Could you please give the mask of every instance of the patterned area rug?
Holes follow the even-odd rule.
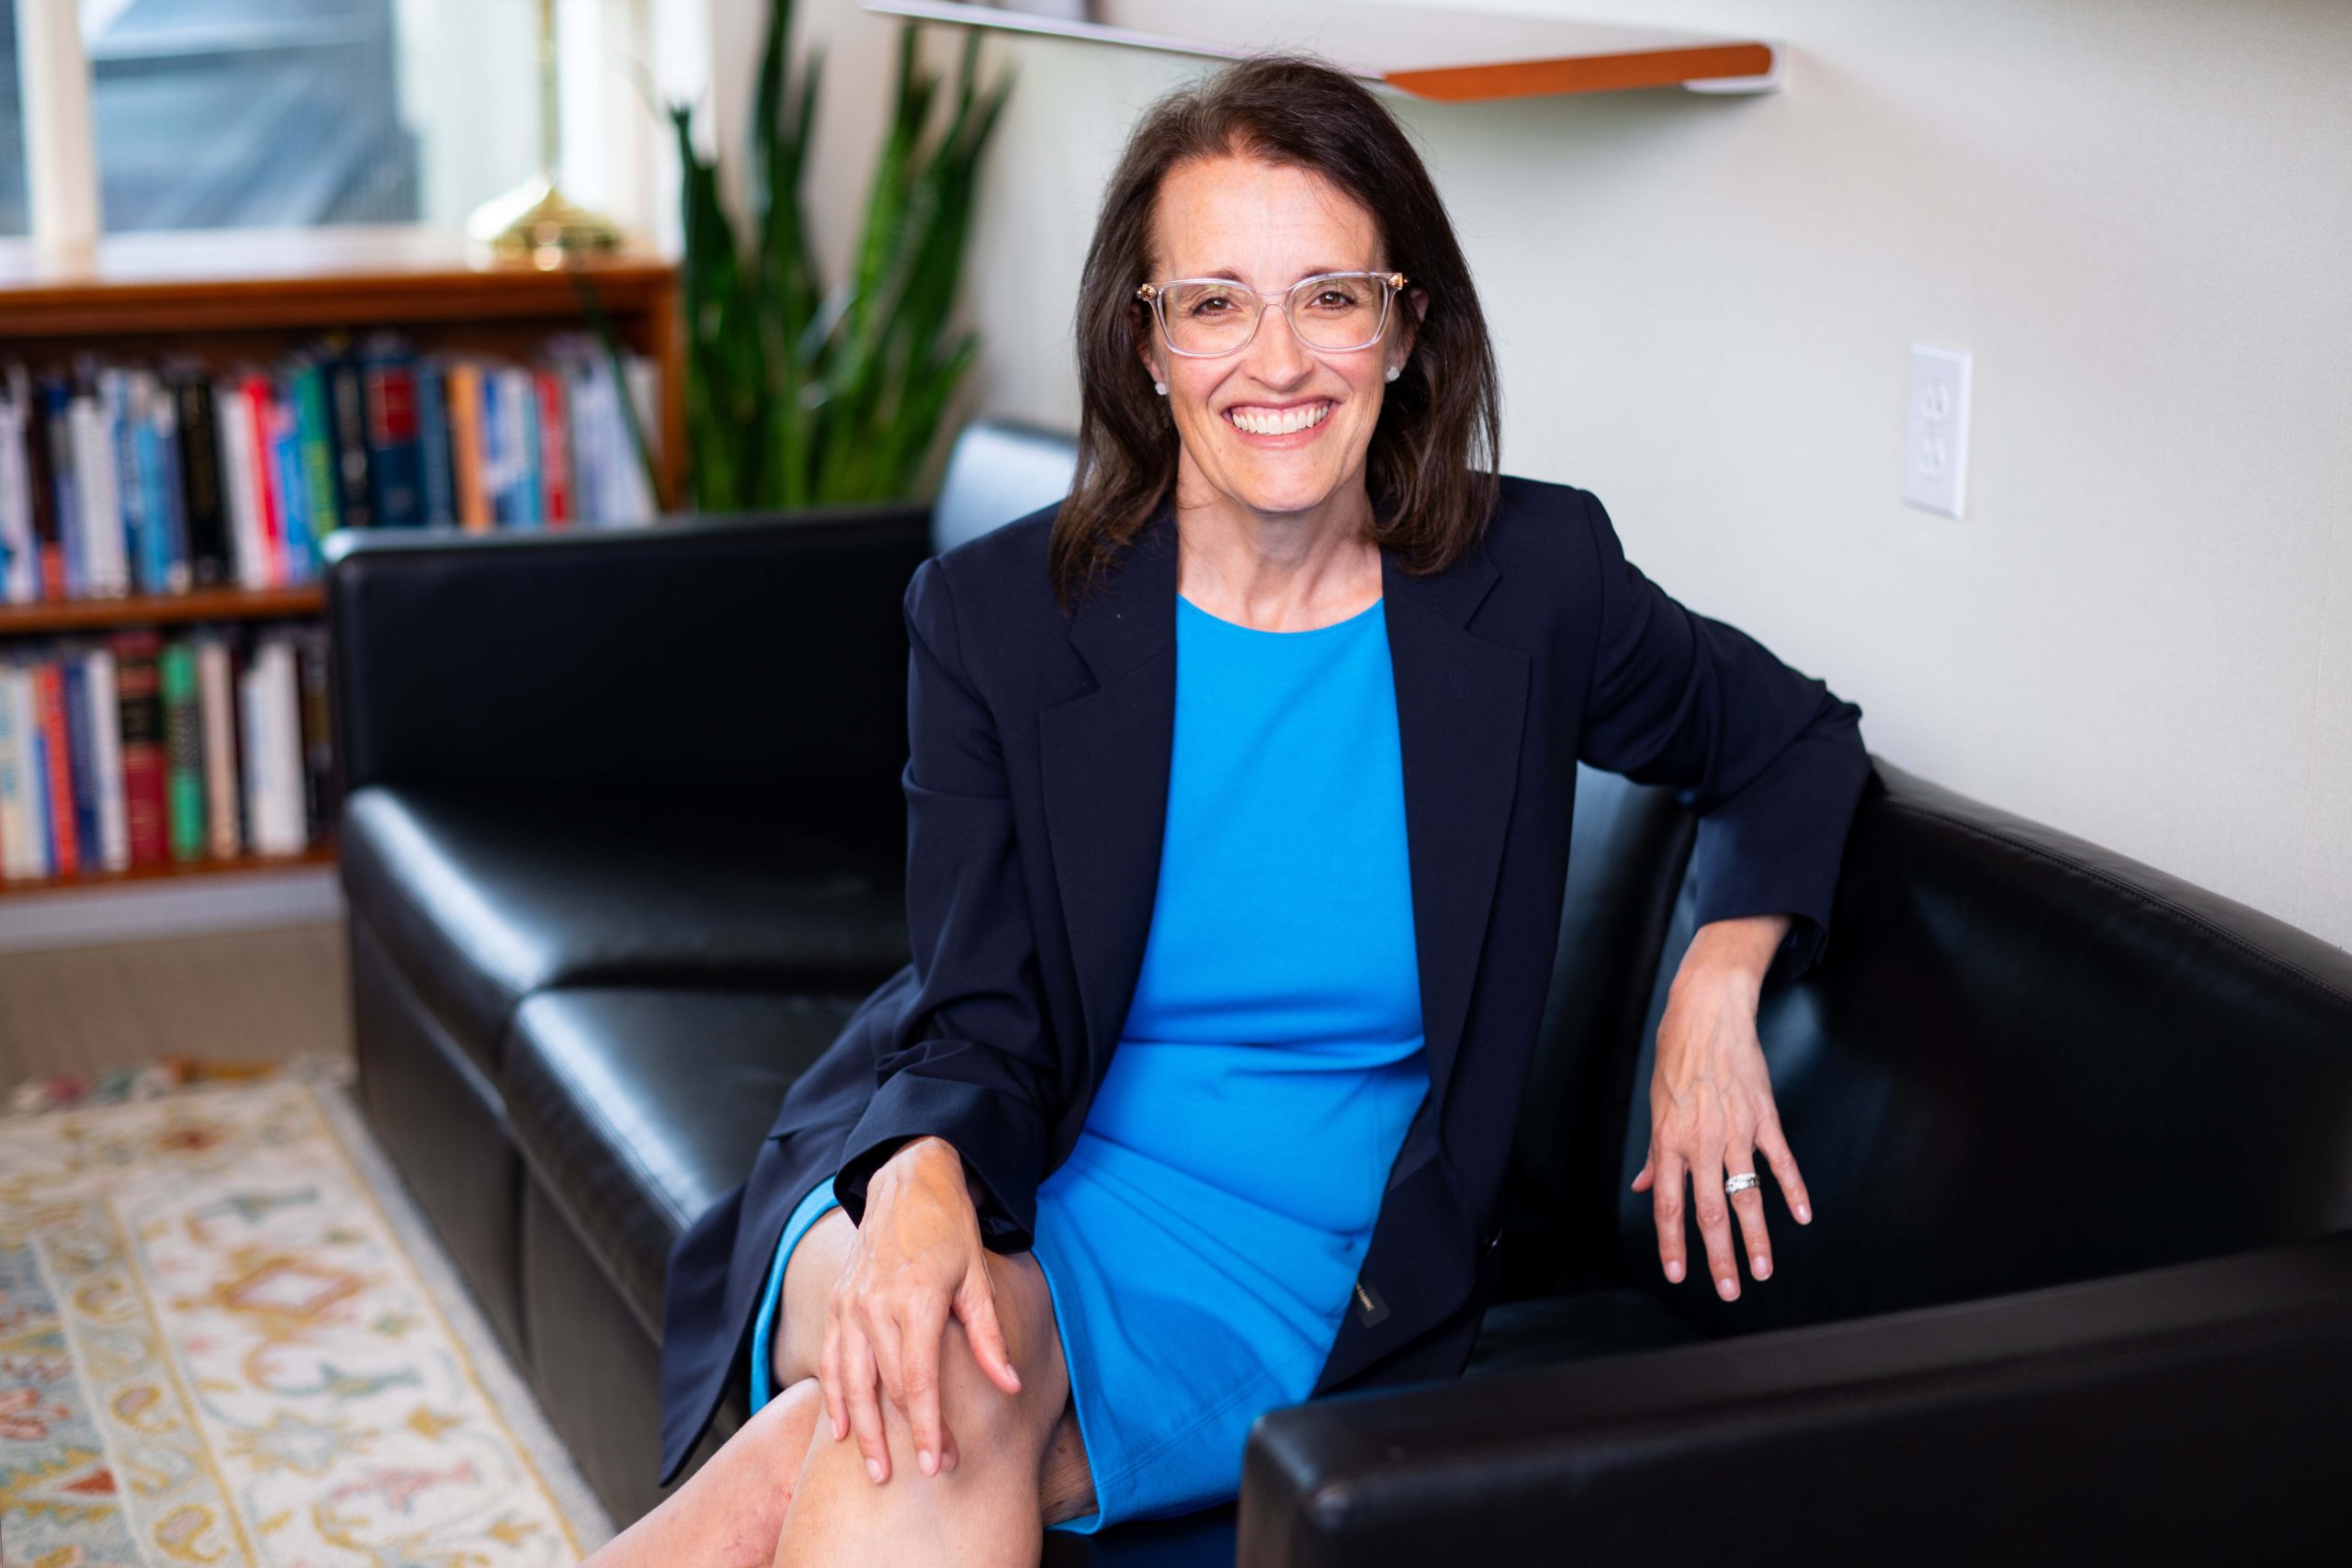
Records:
[[[0,1118],[0,1563],[8,1568],[485,1568],[574,1563],[612,1530],[489,1335],[354,1112],[339,1074],[194,1089],[159,1100]]]

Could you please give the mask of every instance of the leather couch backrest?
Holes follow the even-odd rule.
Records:
[[[1810,1227],[1797,1226],[1761,1161],[1776,1271],[1724,1304],[1702,1282],[1664,1284],[1648,1196],[1628,1190],[1648,1148],[1651,1055],[1668,984],[1689,942],[1695,888],[1684,879],[1654,974],[1611,1177],[1627,1275],[1722,1332],[1815,1322],[2073,1281],[2352,1227],[2352,955],[2284,922],[2086,840],[1972,800],[1876,759],[1846,854],[1823,962],[1800,982],[1768,988],[1758,1020],[1779,1111],[1816,1211]]]
[[[978,420],[966,426],[957,435],[933,512],[933,549],[939,553],[1062,499],[1072,489],[1077,446],[1073,437],[1004,421]]]
[[[1509,1238],[1499,1285],[1504,1297],[1548,1295],[1621,1281],[1613,1193],[1623,1135],[1623,1109],[1628,1101],[1652,983],[1695,836],[1696,817],[1675,801],[1672,792],[1579,763],[1567,879],[1554,972],[1523,1100],[1499,1221]]]

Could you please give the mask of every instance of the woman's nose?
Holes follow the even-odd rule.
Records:
[[[1266,302],[1254,342],[1250,344],[1251,367],[1261,379],[1272,386],[1301,378],[1312,367],[1312,356],[1297,337],[1285,310],[1278,300]]]

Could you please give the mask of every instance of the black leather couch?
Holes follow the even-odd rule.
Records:
[[[1649,1043],[1690,928],[1692,820],[1665,792],[1585,769],[1552,1005],[1524,1106],[1485,1329],[1464,1380],[1334,1397],[1268,1414],[1250,1436],[1239,1507],[1048,1542],[1047,1561],[1316,1565],[1860,1557],[1931,1562],[2225,1560],[2343,1547],[2352,1483],[2352,956],[2273,919],[2068,835],[1983,806],[1874,758],[1821,967],[1765,995],[1759,1020],[1781,1111],[1817,1208],[1803,1228],[1770,1197],[1776,1269],[1733,1303],[1661,1278],[1647,1198],[1628,1190],[1647,1145]],[[902,963],[903,584],[924,553],[1061,494],[1068,446],[1033,433],[979,425],[965,434],[938,508],[675,521],[650,530],[469,537],[425,534],[339,536],[328,576],[355,1013],[365,1111],[546,1410],[618,1521],[657,1503],[657,1348],[667,1249],[689,1219],[741,1177],[783,1092],[870,986]],[[730,1387],[705,1452],[743,1418],[747,1371]]]

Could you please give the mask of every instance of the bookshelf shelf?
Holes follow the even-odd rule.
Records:
[[[320,583],[266,589],[197,589],[183,593],[62,600],[0,605],[0,638],[17,636],[204,621],[252,620],[319,615],[324,608],[324,590]]]
[[[83,814],[74,842],[85,861],[130,810],[132,840],[141,863],[120,871],[85,871],[67,875],[0,877],[0,927],[28,923],[37,936],[46,921],[43,897],[104,891],[107,904],[130,909],[156,901],[229,911],[250,905],[288,871],[311,883],[335,863],[334,821],[339,807],[320,686],[311,680],[323,655],[324,582],[315,580],[280,587],[213,586],[175,593],[58,597],[0,604],[0,672],[15,671],[17,718],[48,738],[50,777],[18,783],[42,792],[38,811],[51,820],[67,800]],[[655,424],[644,434],[659,452],[650,496],[636,492],[655,516],[674,510],[684,487],[684,349],[678,265],[633,234],[618,253],[578,258],[555,269],[476,259],[459,233],[396,225],[114,235],[80,255],[58,255],[27,240],[0,240],[0,363],[20,364],[35,378],[85,386],[78,367],[85,355],[100,364],[199,367],[196,378],[265,376],[262,367],[302,362],[323,343],[358,346],[373,333],[390,328],[419,352],[526,365],[536,362],[554,333],[589,333],[600,314],[619,348],[650,362]],[[309,846],[300,852],[178,861],[155,858],[152,826],[159,810],[168,813],[175,835],[187,830],[187,746],[208,757],[220,732],[236,737],[235,790],[244,792],[247,709],[242,661],[231,667],[224,733],[218,662],[212,684],[157,693],[166,679],[160,663],[116,697],[96,696],[132,666],[106,663],[119,656],[137,663],[144,654],[119,650],[152,629],[186,657],[220,656],[211,627],[231,627],[222,640],[254,649],[265,635],[285,660],[271,675],[292,683],[254,688],[295,694],[261,700],[266,755],[277,757],[288,735],[303,771]],[[169,768],[167,805],[143,807],[109,796],[115,815],[92,830],[83,759],[103,750],[86,736],[102,703],[119,703],[121,755],[88,764],[117,793],[130,787],[130,750],[136,748],[150,788],[157,768]],[[560,512],[551,487],[545,514],[500,509],[498,529],[543,514],[551,527],[580,525],[585,480],[567,482]],[[525,409],[552,408],[570,394],[560,371],[540,370],[535,404],[526,371],[519,369]],[[282,810],[289,795],[280,773],[257,786],[267,807],[243,794],[243,815]],[[74,749],[70,795],[54,761],[70,730]],[[469,401],[469,418],[486,418],[491,397],[484,370],[479,405]],[[141,557],[133,584],[164,581]],[[379,419],[377,398],[403,395],[368,389],[367,420]],[[279,408],[292,407],[291,381],[279,382]],[[60,863],[64,853],[53,830],[48,864]],[[241,841],[250,844],[263,831],[247,820]],[[39,858],[10,863],[17,870],[40,869]],[[195,778],[209,789],[214,781],[198,762]],[[535,436],[529,447],[535,475],[540,448]],[[141,715],[135,739],[129,728],[134,705]],[[44,695],[34,695],[35,677],[51,683]],[[65,665],[84,662],[69,686]],[[15,652],[19,641],[33,653],[21,662]],[[73,462],[81,464],[86,448],[73,446]],[[143,468],[132,485],[153,483]],[[106,923],[95,908],[82,920]],[[285,623],[286,631],[261,630],[266,623]],[[113,582],[125,581],[118,554]],[[458,371],[449,371],[454,408]]]
[[[268,855],[250,854],[234,857],[137,866],[126,870],[85,872],[69,876],[17,879],[0,882],[0,900],[137,885],[149,886],[187,879],[287,870],[334,863],[337,851],[332,835],[315,841],[298,853]]]
[[[1218,59],[1233,59],[1281,48],[1311,50],[1338,68],[1387,91],[1433,101],[1462,102],[1678,86],[1695,92],[1746,94],[1776,91],[1781,82],[1779,50],[1767,40],[1534,16],[1491,15],[1443,6],[1317,0],[862,0],[865,10],[919,19]]]

